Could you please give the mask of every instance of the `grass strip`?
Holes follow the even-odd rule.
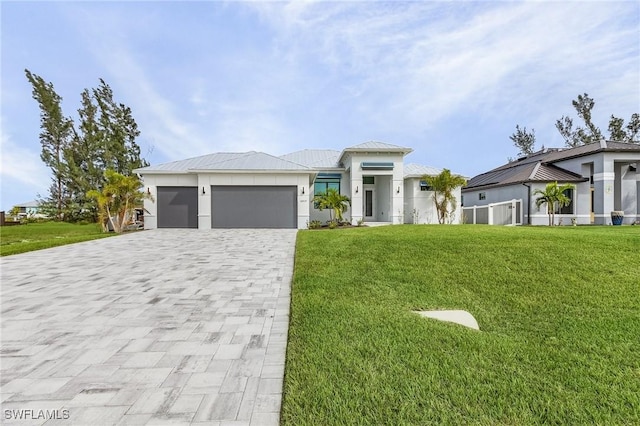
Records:
[[[24,225],[0,227],[0,256],[5,256],[85,241],[108,237],[116,234],[110,233],[103,233],[99,224],[73,224],[61,222],[45,222],[43,223],[33,223]]]

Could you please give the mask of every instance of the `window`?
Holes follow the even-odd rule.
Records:
[[[340,179],[317,179],[314,184],[314,195],[318,195],[326,193],[327,189],[331,188],[336,189],[339,193],[340,189]]]
[[[422,180],[421,180],[419,184],[421,192],[422,191],[430,191],[431,189],[431,188],[426,181]]]
[[[363,184],[375,184],[375,177],[373,176],[363,176]]]
[[[486,193],[484,192],[480,192],[479,195],[479,200],[485,200],[486,198]]]
[[[568,189],[563,192],[564,195],[570,199],[570,203],[567,205],[560,208],[556,208],[555,214],[572,214],[574,213],[573,198],[573,189]]]
[[[317,178],[314,184],[314,196],[320,195],[326,193],[329,188],[335,189],[340,192],[340,178]],[[318,203],[314,203],[314,208],[318,209]]]

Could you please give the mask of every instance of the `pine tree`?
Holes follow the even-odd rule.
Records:
[[[88,192],[94,190],[101,191],[106,184],[105,171],[111,170],[124,176],[132,176],[134,169],[149,165],[142,157],[136,139],[140,134],[131,109],[124,104],[115,102],[113,98],[113,91],[102,78],[98,87],[90,90],[86,89],[81,93],[81,106],[78,110],[79,124],[77,130],[72,119],[63,115],[61,104],[62,98],[55,92],[51,83],[47,83],[40,77],[25,69],[28,79],[33,87],[33,96],[39,104],[41,111],[41,130],[40,139],[43,148],[41,158],[53,170],[54,182],[50,188],[48,201],[56,218],[71,221],[89,219],[98,220],[99,207],[95,197],[88,197]]]
[[[53,172],[53,182],[50,192],[50,196],[46,201],[52,205],[56,219],[63,220],[67,192],[65,186],[65,180],[67,176],[67,168],[64,159],[64,152],[69,146],[74,124],[71,119],[64,116],[61,105],[62,98],[56,92],[52,83],[46,81],[39,76],[32,74],[29,70],[25,70],[26,75],[33,88],[32,93],[33,98],[38,102],[40,109],[40,125],[41,131],[39,136],[42,148],[41,159]]]
[[[536,139],[535,134],[535,130],[533,129],[528,133],[526,127],[520,128],[519,125],[516,125],[516,131],[509,137],[513,142],[515,147],[519,149],[519,155],[523,155],[525,156],[534,153]]]

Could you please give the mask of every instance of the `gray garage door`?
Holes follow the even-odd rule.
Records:
[[[293,186],[211,186],[212,200],[212,228],[297,228],[297,187]]]
[[[198,223],[197,217],[198,209],[198,194],[197,187],[157,187],[157,218],[158,228],[198,228]]]

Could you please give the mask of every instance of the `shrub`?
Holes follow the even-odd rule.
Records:
[[[322,227],[322,222],[318,220],[313,220],[310,222],[308,222],[308,229],[318,229]]]

